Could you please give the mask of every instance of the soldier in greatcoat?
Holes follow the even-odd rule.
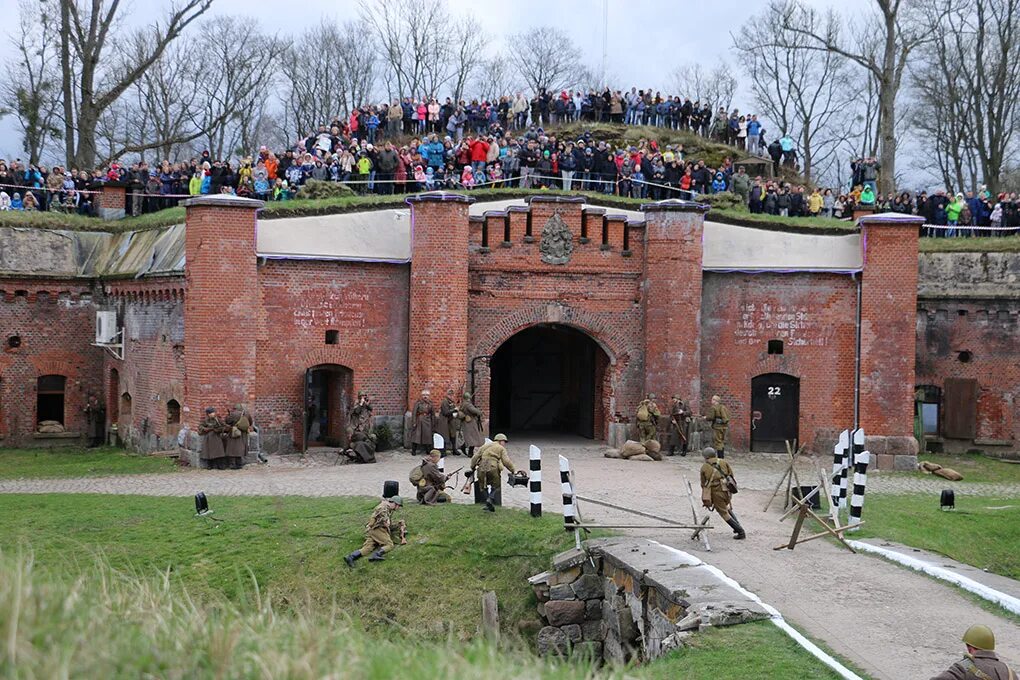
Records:
[[[483,430],[483,413],[472,401],[472,396],[470,392],[464,392],[459,407],[460,426],[463,440],[463,453],[467,456],[473,456],[475,448],[483,445],[485,441]]]
[[[236,404],[229,412],[225,420],[224,431],[226,435],[224,439],[227,464],[231,469],[242,469],[244,462],[244,458],[247,453],[249,432],[252,426],[251,418],[242,404]]]
[[[711,406],[708,413],[705,417],[711,426],[713,431],[713,447],[717,452],[718,458],[723,459],[725,456],[725,442],[731,415],[729,409],[721,402],[721,398],[717,395],[711,397]]]
[[[430,391],[426,389],[421,391],[421,396],[416,402],[412,411],[412,430],[411,437],[412,455],[416,455],[420,447],[423,455],[432,449],[433,441],[433,435],[435,423],[435,410],[430,398]]]
[[[373,407],[369,396],[363,391],[359,391],[358,396],[358,401],[352,409],[349,418],[349,430],[348,435],[350,440],[354,441],[357,435],[362,435],[359,439],[365,439],[372,438],[374,434],[372,426],[372,415]]]
[[[210,468],[225,469],[227,460],[223,439],[225,424],[216,414],[216,408],[211,406],[205,409],[205,416],[198,426],[198,433],[202,439],[201,459],[207,461]]]
[[[454,389],[448,389],[445,396],[440,405],[439,415],[436,421],[436,431],[444,437],[444,447],[441,453],[445,456],[447,450],[457,452],[457,438],[460,427],[460,421],[458,417],[458,406],[454,398]]]
[[[102,445],[105,440],[105,407],[94,394],[90,394],[84,410],[87,424],[88,447],[96,447]]]
[[[678,448],[681,456],[686,456],[689,449],[689,426],[691,417],[689,409],[679,395],[673,395],[670,411],[670,445],[669,456],[675,455]]]

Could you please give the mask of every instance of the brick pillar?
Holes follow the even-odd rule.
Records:
[[[913,436],[918,264],[918,234],[924,218],[887,213],[865,217],[859,221],[862,233],[864,271],[862,275],[861,297],[860,425],[867,435],[866,446],[872,454],[897,456],[896,466],[912,470],[916,464],[917,443]]]
[[[679,393],[695,408],[699,407],[701,399],[700,362],[700,342],[702,287],[703,225],[708,206],[691,202],[670,200],[640,206],[646,218],[645,238],[644,289],[645,392],[655,392],[661,406],[668,403],[668,395]],[[629,410],[637,404],[621,406]]]
[[[191,199],[183,203],[187,207],[185,241],[185,382],[182,422],[194,429],[203,416],[205,407],[215,406],[223,418],[228,407],[239,402],[253,403],[255,394],[256,341],[259,298],[255,251],[256,211],[263,206],[263,202],[229,195],[218,195]]]
[[[128,184],[121,182],[109,182],[98,186],[99,193],[96,199],[97,214],[101,219],[110,220],[121,219],[125,217],[126,193]]]
[[[412,252],[410,286],[408,369],[408,408],[418,399],[421,389],[431,388],[433,401],[437,407],[448,387],[457,388],[465,383],[467,366],[468,238],[469,230],[468,207],[475,200],[466,196],[441,192],[433,192],[410,197],[407,201],[411,208]]]
[[[867,218],[877,213],[876,209],[874,205],[867,205],[867,206],[859,204],[854,207],[852,218],[854,222],[858,222],[863,218]]]

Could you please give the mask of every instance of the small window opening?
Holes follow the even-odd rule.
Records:
[[[971,362],[972,358],[972,352],[964,350],[966,351],[960,351],[957,356],[958,360],[962,363],[967,363]]]
[[[339,330],[327,330],[325,334],[325,344],[330,345],[335,345],[339,344]]]
[[[8,337],[6,343],[8,348],[13,349],[20,347],[22,343],[22,338],[18,335],[13,335]]]
[[[769,340],[767,344],[767,351],[769,355],[782,355],[784,352],[784,345],[782,340]]]
[[[62,426],[64,425],[65,393],[66,377],[61,375],[47,375],[38,377],[37,386],[37,428],[50,420]]]
[[[967,310],[963,309],[959,309],[957,313],[959,317],[966,317],[968,313]]]

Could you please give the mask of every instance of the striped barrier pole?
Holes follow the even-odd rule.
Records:
[[[529,481],[530,503],[530,513],[532,517],[541,517],[542,513],[542,499],[541,456],[541,451],[536,445],[531,445],[529,451]]]
[[[840,489],[840,510],[847,508],[849,472],[857,455],[863,451],[864,433],[863,429],[857,429],[850,435],[851,441],[851,446],[845,451],[843,464],[841,472]]]
[[[560,454],[559,459],[560,476],[562,495],[564,523],[565,530],[569,532],[576,530],[575,526],[577,523],[573,489],[570,480],[570,467],[568,459]]]
[[[853,459],[854,475],[852,494],[849,512],[849,525],[856,525],[861,523],[861,518],[867,479],[867,468],[870,461],[870,453],[864,450],[864,430],[857,430],[854,434],[854,455]]]
[[[831,481],[830,514],[832,518],[838,522],[839,510],[842,506],[840,497],[840,493],[842,473],[846,452],[849,448],[849,432],[845,430],[840,433],[837,443],[834,447],[833,466]]]

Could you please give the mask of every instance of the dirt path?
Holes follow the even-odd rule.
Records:
[[[992,625],[1005,660],[1017,665],[1020,660],[1020,626],[1007,619],[988,612],[956,589],[869,555],[855,555],[826,541],[816,541],[792,551],[771,550],[788,539],[792,522],[778,523],[779,510],[761,511],[781,473],[781,462],[736,456],[733,461],[743,488],[735,500],[735,508],[750,537],[744,542],[733,542],[725,525],[716,519],[711,554],[683,533],[635,532],[700,556],[779,609],[789,621],[878,679],[926,678],[950,665],[963,651],[958,638],[972,622]],[[364,466],[305,465],[286,460],[238,471],[186,471],[170,474],[52,480],[0,480],[0,493],[105,493],[186,496],[205,490],[214,504],[216,495],[281,495],[330,496],[379,493],[384,479],[397,479],[406,488],[407,472],[415,459],[405,453],[380,455],[379,465]],[[682,472],[695,484],[701,460],[673,458],[661,463],[636,463],[602,458],[602,448],[550,443],[543,447],[545,512],[561,512],[557,456],[562,453],[571,459],[579,493],[686,521],[690,516],[690,506],[683,492]],[[905,493],[929,480],[869,477],[870,493]],[[579,505],[586,519],[616,519],[627,515],[591,505]],[[504,504],[524,508],[529,502],[526,488],[504,489]],[[527,468],[524,446],[511,446],[513,458]],[[1013,485],[995,485],[995,494],[1020,495]],[[452,458],[449,468],[459,467],[464,459]],[[457,494],[456,502],[468,502],[467,497]]]

